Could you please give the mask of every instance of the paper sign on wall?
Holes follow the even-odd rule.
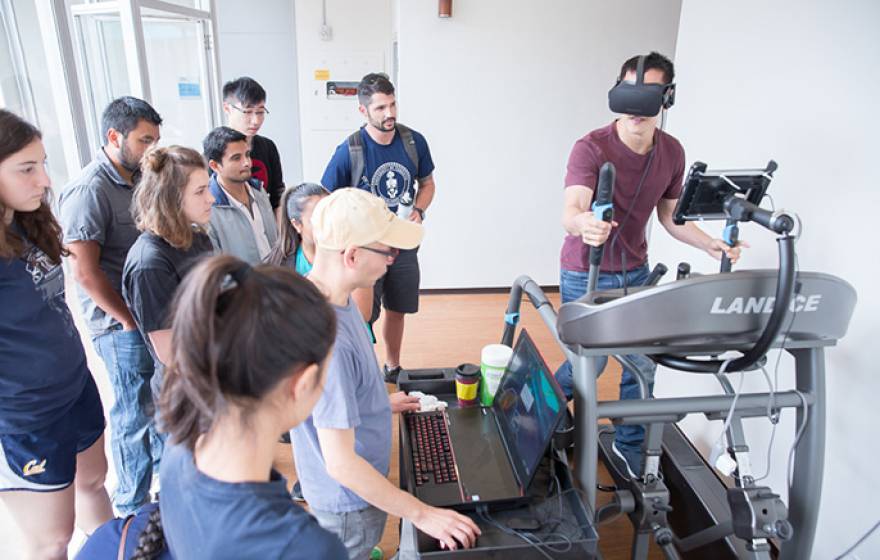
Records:
[[[314,73],[314,79],[317,81],[325,81],[330,79],[330,73],[328,69],[316,69]]]
[[[180,98],[199,98],[201,94],[200,93],[200,84],[197,82],[190,82],[182,80],[178,84],[178,94]]]

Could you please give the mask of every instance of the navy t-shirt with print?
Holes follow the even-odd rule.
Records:
[[[65,298],[64,277],[61,264],[52,263],[45,253],[33,245],[28,245],[22,256],[10,259],[0,258],[0,433],[9,434],[31,432],[54,422],[69,410],[80,396],[89,374],[85,353]]]
[[[165,448],[160,467],[161,497],[159,502],[166,543],[173,557],[181,559],[203,558],[215,560],[253,558],[292,559],[312,560],[319,559],[335,560],[348,558],[346,550],[339,538],[321,527],[315,518],[291,500],[283,477],[273,470],[270,481],[233,483],[217,480],[199,471],[189,450],[180,445],[170,445]]]
[[[415,197],[415,182],[430,175],[435,169],[428,144],[423,135],[413,130],[412,134],[419,160],[418,170],[407,154],[400,134],[396,133],[391,143],[387,146],[376,143],[362,126],[359,132],[364,150],[364,170],[357,187],[368,191],[384,199],[389,209],[394,212],[399,204],[406,206],[413,205]],[[351,186],[351,163],[347,138],[336,149],[322,177],[322,185],[330,191],[340,188]]]

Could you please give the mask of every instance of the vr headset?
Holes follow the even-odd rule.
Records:
[[[637,64],[635,83],[628,82],[619,77],[614,87],[609,90],[609,105],[611,112],[646,117],[653,117],[659,114],[661,109],[668,109],[673,106],[675,95],[675,84],[644,84],[644,72],[645,56],[639,56]]]

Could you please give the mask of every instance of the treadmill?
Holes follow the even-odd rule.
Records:
[[[586,296],[560,306],[558,315],[538,285],[527,276],[518,277],[511,290],[502,342],[510,345],[513,339],[524,293],[557,339],[572,367],[575,390],[576,477],[595,512],[597,459],[601,448],[617,484],[618,511],[628,513],[635,529],[631,558],[646,558],[651,539],[658,544],[667,558],[772,558],[771,542],[779,546],[779,559],[796,560],[810,557],[820,501],[824,459],[825,391],[824,351],[845,335],[857,300],[853,286],[839,278],[825,273],[796,271],[794,254],[796,215],[759,207],[776,166],[772,160],[764,169],[710,172],[702,162],[692,166],[675,214],[676,224],[691,220],[726,219],[725,240],[735,242],[738,222],[752,221],[777,234],[779,269],[730,271],[729,262],[723,262],[721,273],[697,276],[680,266],[676,282],[619,290],[596,291],[592,272]],[[643,354],[668,367],[697,374],[756,370],[763,365],[769,348],[783,349],[795,358],[795,390],[734,395],[732,385],[718,374],[724,395],[597,402],[597,357],[612,356],[625,363],[625,354]],[[771,489],[757,485],[750,468],[741,418],[766,416],[769,409],[797,408],[796,424],[805,426],[795,451],[792,482],[787,506]],[[711,419],[728,419],[726,431],[729,456],[737,461],[736,486],[727,489],[674,424],[689,414],[702,414]],[[641,478],[630,480],[618,473],[610,456],[610,434],[600,434],[599,418],[609,418],[616,424],[646,424]],[[609,201],[614,175],[610,162],[601,171],[596,202]],[[735,357],[724,361],[718,356],[735,351]],[[642,380],[642,395],[647,398],[647,384]]]

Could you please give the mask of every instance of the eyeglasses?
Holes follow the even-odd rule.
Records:
[[[395,248],[390,248],[390,250],[386,251],[369,247],[363,246],[359,246],[359,248],[364,249],[371,252],[385,256],[387,258],[396,258],[399,254],[399,250]]]
[[[264,117],[269,114],[269,110],[265,108],[259,109],[244,109],[234,104],[229,105],[244,115],[249,116],[255,115],[259,117]]]

